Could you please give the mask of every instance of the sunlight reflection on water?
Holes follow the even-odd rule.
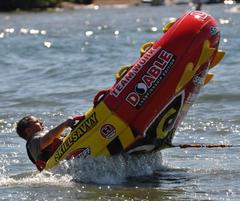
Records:
[[[69,116],[86,111],[92,104],[92,99],[97,92],[112,85],[115,80],[114,74],[121,66],[135,62],[139,55],[139,48],[144,42],[153,41],[162,35],[162,25],[189,9],[186,5],[178,6],[152,7],[146,6],[113,9],[99,7],[92,9],[83,9],[78,11],[29,13],[21,13],[1,14],[0,29],[0,54],[1,58],[0,67],[1,71],[0,78],[0,107],[1,111],[0,122],[0,196],[2,200],[68,200],[179,200],[239,200],[239,194],[239,159],[238,147],[223,149],[186,149],[172,148],[156,154],[150,157],[134,158],[90,159],[86,161],[80,159],[62,164],[54,173],[36,173],[35,169],[26,156],[25,143],[16,136],[14,125],[16,121],[25,114],[33,113],[44,119],[48,127],[52,127]],[[212,70],[215,75],[212,82],[203,89],[196,103],[191,109],[183,123],[176,132],[175,143],[221,143],[240,144],[239,137],[239,81],[237,68],[239,61],[239,15],[226,11],[230,8],[222,5],[204,5],[203,9],[209,12],[218,19],[222,32],[221,48],[228,52],[218,68]]]

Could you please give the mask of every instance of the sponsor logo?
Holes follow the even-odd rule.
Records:
[[[91,155],[91,151],[90,147],[83,147],[85,148],[80,148],[74,151],[69,154],[68,155],[66,158],[68,160],[72,159],[73,158],[77,158],[75,157],[80,158],[85,158],[90,155]]]
[[[135,86],[135,90],[131,92],[127,95],[126,100],[132,106],[137,108],[137,109],[141,107],[149,97],[155,90],[159,84],[162,79],[167,75],[174,63],[176,59],[176,58],[172,53],[165,51],[167,50],[162,49],[159,54],[157,58],[154,62],[153,64],[141,78],[140,82]]]
[[[210,33],[213,37],[214,36],[220,33],[220,31],[218,27],[212,26],[210,28]]]
[[[57,150],[56,154],[55,155],[55,160],[56,162],[60,161],[62,157],[70,147],[86,133],[96,126],[96,125],[98,122],[97,118],[96,117],[96,113],[94,112],[91,116],[86,119],[79,124],[73,132],[72,130],[71,136],[66,139],[60,146]]]
[[[114,97],[118,97],[118,96],[130,82],[132,80],[136,77],[137,74],[150,59],[157,53],[160,48],[160,47],[156,49],[154,48],[152,48],[148,51],[140,58],[136,64],[134,64],[130,71],[118,82],[117,83],[111,91],[110,94],[114,96]]]
[[[90,155],[91,155],[91,151],[90,147],[85,147],[87,148],[80,148],[81,150],[81,152],[75,157],[80,158],[85,158]]]
[[[106,139],[110,139],[116,136],[116,129],[113,125],[109,124],[106,124],[102,126],[100,130],[101,136]]]
[[[145,135],[149,139],[153,139],[150,141],[155,142],[156,139],[160,139],[160,145],[164,144],[162,140],[167,138],[167,136],[171,135],[175,130],[176,125],[179,118],[181,118],[180,114],[184,99],[185,95],[183,91],[182,93],[173,98],[168,104],[153,120],[150,124],[149,126],[144,133]]]

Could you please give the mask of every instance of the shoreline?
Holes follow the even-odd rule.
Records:
[[[142,3],[142,1],[140,0],[94,0],[93,3],[95,5],[124,5],[122,4],[127,5],[138,5]]]
[[[86,5],[74,3],[68,2],[63,2],[60,4],[60,8],[65,9],[70,9],[75,10],[87,7],[102,6],[137,6],[143,4],[141,0],[94,0],[92,4]]]
[[[40,6],[40,8],[38,4],[36,4],[36,7],[32,6],[33,5],[24,4],[21,6],[9,3],[10,4],[0,4],[0,12],[9,12],[24,11],[29,12],[48,11],[61,9],[72,10],[76,10],[89,7],[89,8],[93,7],[92,8],[100,6],[126,6],[137,6],[143,4],[142,0],[92,0],[94,1],[90,4],[78,3],[70,2],[67,0],[60,1],[58,4],[54,5],[44,6]]]

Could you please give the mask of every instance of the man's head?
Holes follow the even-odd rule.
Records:
[[[42,121],[41,121],[37,118],[31,115],[30,115],[23,117],[17,124],[16,130],[19,136],[26,140],[30,139],[34,133],[41,131],[44,129]]]

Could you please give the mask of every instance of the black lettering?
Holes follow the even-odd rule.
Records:
[[[95,127],[98,122],[97,118],[96,117],[96,113],[93,113],[89,118],[82,122],[82,124],[80,124],[78,128],[74,131],[73,132],[69,138],[61,144],[57,151],[55,155],[55,161],[58,162],[66,152],[68,150],[69,150],[72,145],[86,133],[94,127]]]

